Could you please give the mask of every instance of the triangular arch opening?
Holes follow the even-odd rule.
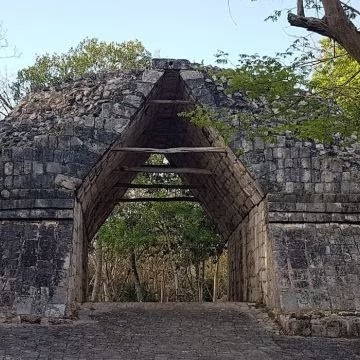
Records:
[[[191,195],[198,200],[215,223],[219,232],[232,250],[229,261],[229,300],[241,300],[262,301],[267,294],[267,266],[258,261],[253,261],[254,257],[261,257],[260,252],[267,252],[264,196],[257,182],[215,131],[211,129],[201,128],[178,116],[179,112],[192,110],[196,103],[192,93],[183,79],[179,70],[166,70],[143,106],[119,139],[107,150],[101,159],[93,168],[78,190],[75,208],[75,219],[69,302],[86,300],[87,276],[86,278],[87,248],[89,243],[111,212],[116,204],[123,199],[126,191],[138,173],[145,172],[176,172],[181,178],[184,185],[188,186]],[[152,152],[164,154],[170,164],[151,168],[145,164]],[[237,240],[242,236],[242,244]]]

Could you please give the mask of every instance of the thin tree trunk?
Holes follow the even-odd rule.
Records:
[[[175,302],[178,302],[179,288],[179,281],[178,272],[176,267],[173,263],[172,265],[174,277],[175,296]]]
[[[204,262],[198,262],[196,265],[196,274],[197,292],[197,298],[198,302],[202,302],[203,300],[203,292],[204,274]]]
[[[200,262],[197,262],[195,265],[195,278],[197,293],[197,300],[199,303],[200,295]]]
[[[139,274],[137,269],[136,260],[136,256],[134,251],[133,250],[130,256],[130,265],[133,278],[133,280],[136,292],[137,300],[139,302],[143,302],[144,298],[143,296],[143,292],[141,286]]]
[[[205,273],[205,261],[204,259],[201,263],[200,280],[199,297],[199,302],[203,302],[204,287]]]
[[[154,294],[157,294],[158,288],[158,273],[157,269],[154,269],[153,285],[153,290]]]
[[[104,297],[106,302],[109,302],[111,297],[110,296],[109,289],[109,285],[111,281],[111,270],[109,269],[110,263],[109,265],[109,261],[105,261],[105,271],[106,279],[104,282]]]
[[[103,283],[104,295],[104,300],[105,302],[109,302],[110,300],[108,290],[108,286],[107,282],[105,282]]]
[[[91,297],[91,301],[94,302],[98,302],[99,300],[99,295],[101,287],[102,278],[103,258],[103,250],[101,242],[98,238],[95,241],[95,254],[96,262],[95,277],[93,289]]]
[[[163,303],[164,301],[164,293],[165,281],[164,276],[165,278],[164,270],[163,268],[161,276],[160,294],[160,302]]]
[[[177,270],[176,269],[174,274],[175,290],[175,302],[178,302],[179,292],[179,283]]]
[[[190,267],[187,267],[186,270],[185,274],[188,281],[188,282],[190,289],[192,295],[193,301],[196,301],[196,295],[197,295],[193,285],[193,277],[191,271],[191,266],[193,265],[190,265]],[[190,272],[190,277],[189,275]]]
[[[216,302],[218,298],[218,288],[219,270],[219,264],[220,260],[218,256],[216,259],[214,275],[213,282],[213,302]]]

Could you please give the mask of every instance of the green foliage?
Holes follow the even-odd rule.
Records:
[[[118,301],[136,301],[138,297],[133,282],[129,282],[130,272],[129,256],[135,253],[144,301],[158,301],[160,295],[158,286],[154,287],[154,280],[158,285],[159,275],[163,282],[172,282],[171,278],[177,274],[178,287],[181,281],[181,295],[168,290],[167,296],[177,301],[183,299],[188,301],[194,298],[194,286],[189,269],[200,268],[203,262],[218,253],[217,248],[221,242],[220,236],[216,233],[214,225],[210,222],[202,208],[197,203],[181,202],[172,203],[163,202],[126,204],[116,208],[97,234],[96,241],[101,243],[105,268],[104,281],[111,285],[111,299]],[[110,279],[113,271],[117,271],[122,280]],[[157,197],[165,196],[165,190],[155,190]],[[166,184],[178,179],[162,179]],[[164,161],[156,157],[149,162],[159,162]],[[138,194],[129,194],[129,196],[141,196]],[[142,183],[150,179],[143,178]],[[145,191],[136,189],[136,192]],[[197,281],[202,281],[199,277]]]
[[[191,202],[142,202],[123,204],[116,208],[100,229],[97,238],[107,248],[126,258],[134,251],[138,256],[152,253],[163,259],[169,259],[181,266],[196,263],[206,259],[214,253],[217,245],[221,242],[218,234],[202,208],[199,204]],[[144,174],[137,177],[133,183],[147,183],[180,184],[182,180],[175,174]],[[158,198],[179,195],[177,190],[155,189],[137,189],[129,191],[128,197],[142,197],[149,196]],[[148,159],[147,164],[164,164],[166,160],[163,155],[153,155]],[[184,193],[189,190],[179,190]]]
[[[318,94],[322,94],[340,107],[345,119],[349,119],[346,124],[358,132],[360,123],[360,106],[359,102],[360,92],[360,65],[357,61],[350,57],[344,49],[329,40],[324,40],[321,42],[322,48],[322,54],[321,59],[325,59],[316,68],[311,82],[311,86]]]
[[[122,207],[117,209],[107,220],[99,230],[98,238],[102,243],[104,245],[110,247],[117,252],[128,256],[129,253],[135,249],[139,250],[143,247],[147,247],[154,243],[155,239],[146,220],[147,204],[127,204]]]
[[[212,128],[216,130],[222,137],[226,145],[228,143],[231,137],[236,131],[232,124],[232,119],[229,114],[229,113],[223,110],[210,108],[211,107],[203,107],[199,105],[196,105],[193,111],[179,113],[178,115],[188,120],[193,124],[201,128]]]
[[[126,257],[132,250],[140,253],[151,248],[157,247],[158,253],[164,256],[175,256],[182,261],[200,261],[210,256],[215,250],[220,241],[219,235],[216,234],[214,226],[211,224],[203,210],[199,205],[187,202],[169,203],[152,203],[127,204],[117,209],[108,219],[101,228],[98,234],[98,239],[104,246],[109,248]]]
[[[281,98],[293,95],[297,92],[296,86],[304,81],[303,76],[295,72],[293,68],[284,66],[281,63],[278,59],[267,56],[260,57],[259,55],[247,55],[240,55],[239,65],[234,69],[222,71],[222,75],[229,79],[229,85],[228,92],[231,93],[246,89],[247,94],[252,98],[256,98],[265,97],[268,102],[272,102]]]
[[[195,264],[207,258],[214,253],[216,247],[220,241],[220,237],[216,233],[214,226],[207,217],[203,209],[197,204],[186,202],[170,203],[161,202],[152,204],[147,213],[148,219],[148,224],[150,224],[158,240],[163,255],[170,255],[176,258],[178,262],[184,265]]]
[[[245,129],[248,136],[252,138],[259,135],[269,142],[274,135],[290,130],[299,138],[313,140],[325,143],[332,143],[340,138],[344,139],[359,132],[358,120],[360,115],[358,105],[355,100],[359,93],[359,80],[357,76],[360,72],[358,64],[354,61],[349,63],[349,58],[340,54],[331,64],[327,62],[318,67],[311,79],[308,69],[295,66],[284,66],[279,59],[266,56],[260,57],[256,55],[241,55],[238,66],[233,69],[223,69],[218,76],[227,81],[228,85],[227,92],[232,93],[239,92],[246,95],[256,103],[258,107],[257,111],[239,114],[238,118],[241,129]],[[346,81],[351,78],[351,82]]]
[[[92,39],[86,39],[79,43],[75,48],[71,48],[68,52],[60,54],[46,54],[37,57],[34,65],[28,67],[18,72],[17,80],[14,84],[15,97],[19,98],[22,94],[30,89],[58,84],[64,81],[69,80],[83,76],[88,73],[97,73],[103,71],[112,71],[120,69],[143,69],[149,67],[151,58],[150,54],[138,40],[130,41],[121,43],[113,42],[108,43],[94,38]]]
[[[216,54],[214,55],[215,59],[215,62],[220,65],[221,64],[225,65],[226,63],[227,65],[228,61],[229,53],[225,52],[221,50],[218,50]]]

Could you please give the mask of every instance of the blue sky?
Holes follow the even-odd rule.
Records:
[[[230,0],[232,16],[237,25],[230,18],[226,0],[152,0],[62,0],[58,1],[40,0],[5,1],[1,7],[0,19],[7,30],[7,37],[10,43],[18,48],[22,55],[17,59],[0,59],[0,68],[6,67],[10,73],[33,63],[37,54],[63,52],[76,45],[86,37],[96,37],[101,40],[121,42],[138,38],[152,54],[160,53],[161,57],[186,58],[193,61],[213,62],[215,52],[219,49],[229,52],[234,60],[239,53],[256,53],[274,55],[276,51],[285,50],[292,40],[294,35],[306,32],[289,27],[285,18],[276,23],[263,21],[275,9],[290,8],[295,5],[296,0],[259,0],[255,2],[248,0]]]

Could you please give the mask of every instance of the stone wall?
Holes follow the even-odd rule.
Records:
[[[272,308],[276,306],[277,290],[277,279],[275,278],[273,254],[272,250],[271,239],[268,233],[267,214],[266,201],[262,201],[260,204],[254,207],[239,225],[228,240],[228,260],[229,292],[229,300],[234,301],[243,301],[263,303]]]
[[[356,224],[331,223],[292,223],[288,224],[276,223],[270,223],[270,233],[274,240],[274,252],[277,260],[280,297],[280,308],[288,311],[321,309],[326,310],[360,310],[360,289],[358,285],[360,277],[360,252],[360,225]]]
[[[64,315],[68,288],[67,279],[70,265],[69,252],[71,244],[72,224],[70,220],[48,220],[36,221],[6,220],[0,222],[0,263],[1,305],[7,307],[11,306],[18,314],[29,314],[51,316]]]
[[[10,116],[0,123],[0,137],[2,153],[0,164],[0,306],[16,313],[46,316],[63,316],[74,301],[83,301],[86,293],[87,243],[89,237],[84,226],[83,210],[76,198],[76,191],[108,148],[120,135],[159,77],[159,71],[149,72],[120,73],[83,79],[73,83],[45,89],[31,94],[13,110]]]
[[[75,301],[83,301],[86,293],[86,268],[88,243],[126,190],[116,185],[133,181],[136,174],[125,169],[142,165],[147,158],[145,154],[127,154],[118,150],[122,147],[224,146],[220,137],[212,129],[201,129],[178,117],[180,111],[191,110],[195,103],[226,109],[233,114],[252,110],[252,105],[240,94],[229,96],[203,72],[193,70],[187,61],[161,61],[155,62],[155,69],[93,76],[30,94],[0,125],[1,156],[0,165],[0,306],[12,308],[14,312],[47,315],[63,315]],[[299,310],[359,310],[360,282],[360,231],[360,161],[355,149],[341,149],[294,139],[290,132],[278,137],[275,143],[265,143],[260,139],[249,141],[242,128],[223,153],[168,156],[170,161],[176,167],[204,168],[212,171],[210,176],[188,174],[181,176],[185,183],[197,187],[193,191],[217,225],[229,247],[230,299],[262,302],[283,313]],[[161,100],[180,100],[181,106],[161,103]],[[235,155],[240,150],[244,153],[239,158]]]
[[[242,146],[246,152],[241,158],[261,184],[267,193],[269,234],[273,248],[274,269],[278,283],[279,309],[284,312],[311,310],[318,309],[335,311],[340,310],[359,310],[359,306],[360,260],[360,235],[359,231],[360,209],[359,203],[360,197],[359,177],[360,163],[355,149],[343,150],[336,148],[326,148],[320,144],[296,140],[290,134],[279,136],[274,144],[266,144],[259,139],[251,142],[243,139],[234,141],[232,146]]]

